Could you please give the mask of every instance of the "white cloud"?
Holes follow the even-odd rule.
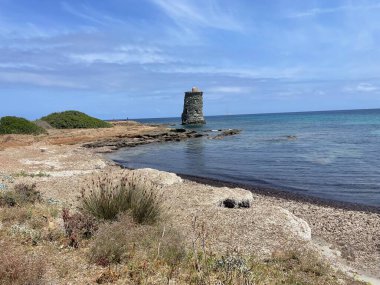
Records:
[[[46,74],[39,74],[27,72],[0,72],[0,82],[10,83],[25,84],[29,84],[38,86],[49,87],[54,87],[75,88],[86,88],[86,86],[79,84],[53,76]]]
[[[361,83],[357,85],[356,89],[357,91],[366,92],[371,92],[375,91],[379,89],[378,87],[373,85],[369,83]]]
[[[129,45],[124,45],[112,51],[106,52],[97,52],[78,54],[71,54],[69,57],[78,62],[82,62],[90,64],[99,62],[101,63],[120,64],[135,63],[142,64],[163,63],[167,63],[173,61],[169,56],[163,54],[161,50],[157,48],[153,47],[149,47]]]
[[[194,26],[215,28],[224,30],[237,31],[242,31],[243,27],[241,23],[231,14],[217,4],[216,1],[208,0],[204,0],[196,5],[194,1],[182,0],[173,1],[169,0],[150,0],[162,9],[166,14],[169,17],[185,30],[191,30]]]
[[[71,5],[66,2],[61,2],[61,6],[63,10],[75,16],[94,23],[102,25],[115,24],[125,24],[125,22],[115,17],[112,17],[102,12],[99,12],[86,5],[83,4],[78,7],[78,6],[75,7]]]
[[[166,73],[174,73],[197,74],[218,75],[222,75],[243,78],[278,78],[293,78],[299,76],[303,73],[303,69],[298,67],[284,68],[226,68],[222,67],[202,66],[164,66],[166,67],[152,68],[152,71]]]
[[[26,70],[24,69],[35,70],[53,70],[50,68],[41,66],[33,64],[25,63],[21,63],[11,62],[7,63],[3,62],[0,62],[0,69],[19,69]]]
[[[204,92],[217,93],[246,93],[252,90],[252,89],[247,87],[241,86],[216,86],[218,87],[213,87],[209,88]]]
[[[379,90],[379,87],[370,83],[363,82],[361,83],[360,83],[355,86],[347,86],[342,89],[344,90],[342,91],[351,93],[352,92],[360,92],[369,93],[374,92]]]
[[[346,5],[329,8],[315,8],[301,12],[297,12],[292,14],[287,17],[292,18],[297,18],[312,17],[321,15],[326,14],[330,14],[338,12],[356,11],[361,10],[379,9],[380,7],[380,3],[372,5]]]

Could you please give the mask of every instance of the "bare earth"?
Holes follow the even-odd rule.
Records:
[[[75,207],[81,187],[94,175],[108,171],[121,173],[134,171],[163,186],[163,192],[171,221],[183,233],[190,243],[197,227],[204,227],[211,247],[216,251],[234,249],[247,253],[252,252],[259,256],[265,257],[287,246],[305,246],[318,249],[337,267],[347,271],[357,272],[380,279],[380,215],[378,211],[362,211],[355,209],[344,209],[330,205],[324,205],[271,195],[265,195],[238,188],[229,188],[222,185],[214,186],[183,179],[173,174],[150,169],[138,170],[130,170],[122,169],[93,150],[81,147],[83,143],[107,138],[139,135],[163,129],[163,127],[141,125],[132,123],[117,123],[114,128],[94,130],[49,130],[49,135],[36,136],[4,135],[0,136],[0,184],[10,186],[21,182],[36,183],[38,190],[42,192],[44,198],[61,206]],[[64,284],[78,284],[78,279],[82,282],[91,282],[91,275],[94,268],[75,268],[70,278]],[[238,201],[249,200],[253,205],[249,208],[231,209],[219,206],[225,198],[232,198]],[[75,258],[73,251],[65,251],[52,258],[58,262]],[[40,177],[28,177],[14,175],[20,173],[41,173],[47,174]],[[58,284],[57,272],[50,272],[52,283]]]

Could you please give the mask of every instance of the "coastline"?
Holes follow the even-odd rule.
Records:
[[[315,248],[339,268],[348,272],[362,273],[380,279],[380,241],[378,233],[380,229],[380,218],[379,209],[358,205],[321,199],[277,190],[250,186],[211,179],[182,175],[177,175],[183,179],[181,183],[167,186],[167,201],[173,209],[177,220],[172,221],[183,227],[183,232],[192,232],[186,225],[190,215],[203,215],[204,221],[210,221],[211,232],[217,236],[213,240],[216,248],[225,248],[231,241],[245,251],[259,251],[263,249],[263,254],[292,242],[299,244],[306,243]],[[45,199],[58,201],[59,205],[69,205],[74,208],[80,187],[85,181],[98,174],[107,171],[115,172],[134,171],[121,168],[118,164],[105,157],[101,150],[82,147],[84,143],[99,141],[99,136],[97,132],[91,137],[88,130],[79,141],[77,135],[81,131],[75,131],[69,134],[64,133],[64,138],[57,133],[43,139],[29,137],[26,144],[20,146],[23,137],[4,138],[4,148],[0,153],[1,171],[10,176],[23,170],[27,173],[47,173],[44,177],[25,176],[15,177],[13,182],[36,183]],[[247,210],[229,210],[217,206],[221,198],[230,196],[243,197],[252,197],[252,207]],[[162,127],[137,127],[134,133],[126,134],[126,128],[120,126],[116,135],[104,134],[104,139],[115,141],[133,138],[151,132],[163,131]],[[147,172],[148,177],[159,176],[174,178],[175,174],[152,170]],[[224,232],[225,227],[230,227],[233,233]]]
[[[253,195],[255,202],[261,203],[270,206],[277,206],[288,210],[296,216],[306,221],[311,229],[311,238],[326,255],[335,255],[343,269],[349,272],[354,268],[358,269],[357,273],[361,273],[364,278],[368,277],[372,284],[380,284],[380,248],[380,244],[375,243],[371,246],[374,250],[372,255],[369,251],[368,244],[363,244],[362,240],[369,240],[374,239],[377,235],[377,229],[380,229],[380,208],[347,202],[336,201],[272,188],[254,186],[209,178],[176,173],[174,173],[183,179],[195,183],[225,189],[242,189],[250,191]],[[106,161],[113,163],[123,169],[136,170],[132,168],[128,168],[108,158],[103,156]],[[371,219],[377,227],[367,232],[365,226],[371,224]],[[357,249],[350,248],[351,245]],[[339,229],[345,229],[340,232]]]

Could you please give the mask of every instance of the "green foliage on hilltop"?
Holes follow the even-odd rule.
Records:
[[[63,112],[59,112],[51,114],[41,118],[41,120],[45,121],[55,128],[60,129],[66,129],[87,128],[107,128],[112,126],[111,124],[96,118],[87,115],[81,112],[77,111],[65,111]]]
[[[0,119],[0,134],[32,134],[36,135],[44,133],[46,133],[46,130],[29,121],[26,119],[18,117],[10,116],[5,116]]]

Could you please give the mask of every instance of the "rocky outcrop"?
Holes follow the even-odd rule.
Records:
[[[192,90],[193,91],[185,92],[184,105],[182,116],[182,124],[185,125],[191,125],[206,124],[205,120],[203,116],[203,92],[198,89],[199,88],[193,87]]]
[[[134,147],[138,146],[152,143],[167,142],[177,142],[189,139],[195,138],[206,137],[210,137],[207,131],[202,132],[198,132],[193,130],[189,130],[181,128],[175,129],[167,129],[164,131],[159,131],[149,132],[144,134],[132,136],[120,136],[109,138],[104,139],[89,143],[81,145],[86,148],[97,148],[97,152],[109,152],[125,147]],[[221,139],[226,136],[233,135],[240,133],[240,130],[220,130],[220,134],[219,134],[212,138]]]
[[[111,151],[119,149],[125,147],[134,147],[147,144],[154,143],[163,142],[180,141],[185,140],[191,138],[196,138],[206,136],[206,134],[200,133],[195,131],[191,131],[182,129],[175,129],[159,132],[152,132],[141,135],[134,136],[130,137],[121,137],[111,138],[94,142],[84,144],[83,147],[90,148],[103,148],[105,147]]]
[[[221,130],[221,132],[217,135],[212,138],[214,139],[223,139],[224,137],[238,134],[242,131],[241,130],[235,129],[231,129],[227,130]]]

